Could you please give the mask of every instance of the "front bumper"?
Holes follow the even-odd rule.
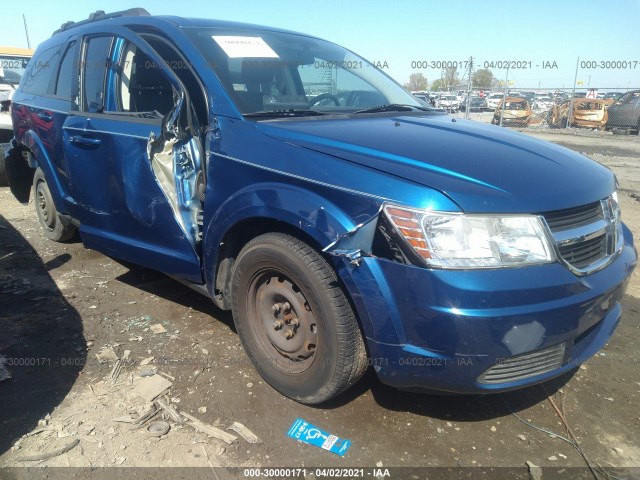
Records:
[[[342,266],[340,273],[353,298],[365,332],[371,363],[383,383],[403,389],[424,389],[463,393],[484,393],[516,389],[544,381],[575,368],[597,352],[611,337],[621,317],[621,300],[638,258],[629,230],[624,227],[624,248],[613,262],[604,269],[579,278],[559,263],[531,267],[468,271],[452,270],[432,270],[375,258],[367,258],[357,267]]]

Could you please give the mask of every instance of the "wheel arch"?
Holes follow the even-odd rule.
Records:
[[[51,159],[39,136],[33,130],[29,130],[24,133],[19,143],[14,141],[13,146],[8,153],[7,162],[9,181],[12,191],[18,200],[22,203],[28,203],[34,175],[37,168],[42,170],[46,179],[55,207],[59,213],[66,213],[63,200],[64,196],[64,191]],[[30,170],[30,179],[28,172],[24,167],[25,162]]]
[[[204,272],[210,295],[219,307],[225,309],[230,308],[229,297],[230,276],[234,261],[240,251],[250,240],[264,233],[275,232],[288,234],[305,242],[334,264],[330,254],[326,254],[322,250],[342,235],[356,227],[357,223],[351,216],[332,202],[314,192],[284,184],[261,184],[234,196],[222,205],[215,214],[209,218],[203,231],[203,248]],[[372,216],[377,213],[377,207],[373,205]]]

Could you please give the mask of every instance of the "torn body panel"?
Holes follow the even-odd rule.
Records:
[[[351,230],[341,235],[333,242],[324,248],[322,251],[338,257],[344,257],[348,259],[350,264],[359,267],[362,257],[372,257],[381,258],[408,265],[421,263],[415,259],[415,255],[410,249],[402,248],[402,239],[398,236],[383,210],[384,204],[373,217],[358,225]]]
[[[361,258],[364,256],[373,256],[373,243],[378,224],[380,212],[365,222],[361,223],[349,231],[339,236],[335,241],[323,248],[323,252],[340,257],[346,257],[352,265],[358,266]]]
[[[204,185],[203,164],[199,146],[199,140],[193,137],[186,140],[180,140],[173,138],[164,142],[156,140],[153,134],[149,137],[148,154],[155,177],[170,205],[176,220],[196,251],[201,240],[203,199],[201,194]]]

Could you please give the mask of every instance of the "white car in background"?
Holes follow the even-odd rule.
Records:
[[[458,100],[457,95],[453,94],[442,94],[437,98],[436,103],[437,108],[445,109],[454,113],[458,111],[460,107],[460,100]]]
[[[533,102],[532,108],[535,110],[549,110],[554,104],[553,98],[549,95],[536,95]]]
[[[498,106],[504,97],[504,93],[492,93],[487,96],[487,108],[493,110]]]

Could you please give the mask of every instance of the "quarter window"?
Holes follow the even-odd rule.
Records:
[[[46,50],[29,62],[28,69],[24,76],[21,89],[26,93],[37,95],[49,95],[53,93],[53,88],[54,78],[60,59],[61,46],[56,46]]]
[[[71,99],[74,81],[77,86],[78,77],[78,72],[75,66],[76,64],[75,60],[77,51],[77,44],[74,40],[70,44],[62,60],[56,83],[55,95],[63,98],[67,100]]]

